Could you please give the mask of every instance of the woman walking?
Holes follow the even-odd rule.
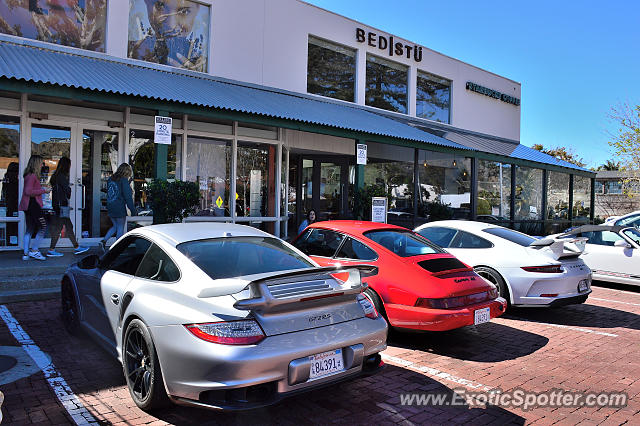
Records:
[[[24,178],[24,185],[21,200],[19,206],[19,210],[25,213],[27,228],[24,237],[24,251],[23,260],[28,260],[32,258],[43,261],[47,259],[45,258],[38,249],[45,235],[47,225],[42,206],[43,206],[42,195],[52,190],[47,184],[43,187],[40,182],[41,171],[44,165],[43,157],[39,155],[32,155],[30,158],[23,174]]]
[[[56,169],[49,180],[52,187],[52,202],[54,214],[50,222],[50,238],[51,236],[50,248],[47,254],[48,257],[59,257],[64,255],[54,249],[59,239],[63,226],[65,229],[65,234],[71,241],[75,250],[74,254],[78,255],[86,252],[90,249],[86,247],[79,246],[75,236],[72,223],[70,219],[70,211],[69,200],[71,196],[71,188],[69,184],[69,175],[71,162],[68,157],[62,157],[59,161]]]
[[[113,224],[99,244],[103,250],[104,250],[109,239],[115,235],[116,239],[121,237],[125,231],[127,212],[126,208],[127,206],[133,215],[137,212],[133,201],[131,188],[129,182],[132,175],[132,168],[126,163],[122,163],[113,175],[109,179],[107,183],[107,213]]]

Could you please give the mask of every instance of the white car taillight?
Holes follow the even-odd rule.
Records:
[[[367,318],[375,319],[378,318],[378,313],[373,303],[367,295],[363,293],[361,293],[358,298],[358,302],[359,302]]]
[[[233,345],[245,345],[257,343],[265,338],[264,332],[256,321],[252,320],[243,320],[223,322],[217,322],[197,324],[188,324],[184,326],[195,336],[206,341],[220,344]]]

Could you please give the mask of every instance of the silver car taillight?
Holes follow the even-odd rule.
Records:
[[[245,345],[257,343],[265,338],[264,332],[256,321],[252,320],[242,320],[223,322],[218,322],[195,324],[188,324],[184,326],[195,336],[206,341],[220,344],[233,345]]]
[[[364,312],[366,317],[369,318],[374,319],[378,317],[378,313],[373,303],[366,294],[362,293],[358,298],[358,302],[359,302]]]

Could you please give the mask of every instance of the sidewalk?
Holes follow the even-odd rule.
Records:
[[[45,261],[31,259],[27,261],[22,261],[22,251],[0,252],[0,303],[6,303],[23,301],[42,300],[58,297],[60,292],[60,282],[64,272],[68,266],[76,262],[89,254],[98,253],[99,249],[92,246],[90,251],[79,256],[75,256],[72,249],[57,249],[65,255],[57,258],[49,258]],[[43,250],[43,255],[47,252]]]

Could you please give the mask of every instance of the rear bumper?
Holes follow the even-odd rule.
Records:
[[[553,298],[544,298],[548,300],[541,301],[537,300],[535,302],[537,303],[531,303],[527,305],[517,305],[519,306],[542,307],[558,307],[576,304],[582,304],[587,300],[589,295],[592,291],[590,288],[588,291],[577,295],[563,297]]]
[[[491,319],[495,318],[503,314],[507,308],[506,300],[501,297],[492,301],[482,303],[465,307],[460,309],[431,309],[404,305],[390,304],[385,304],[385,309],[391,325],[395,327],[428,331],[445,331],[471,325],[474,325],[474,314],[477,309],[490,308],[490,315]]]

